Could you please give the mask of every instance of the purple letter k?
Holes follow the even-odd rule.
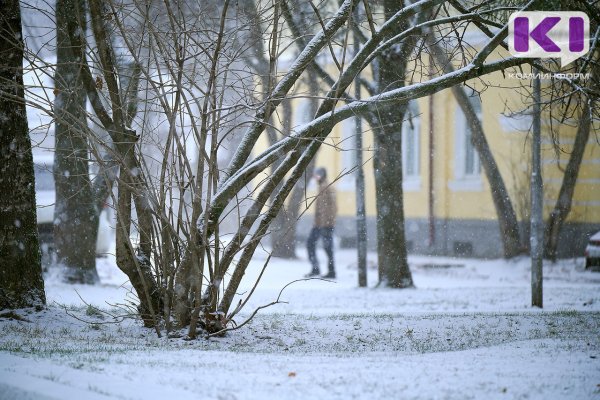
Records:
[[[538,44],[545,52],[560,52],[561,50],[546,34],[560,21],[561,17],[547,17],[543,19],[541,23],[537,26],[529,33],[529,19],[526,17],[519,17],[514,19],[514,40],[515,50],[521,52],[527,52],[529,49],[529,36],[538,43]]]

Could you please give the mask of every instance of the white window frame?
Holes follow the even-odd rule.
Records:
[[[454,180],[447,183],[448,187],[454,191],[479,191],[483,190],[482,173],[481,163],[477,152],[471,142],[469,137],[470,129],[468,125],[466,117],[459,105],[456,106],[454,153]],[[469,150],[473,152],[473,172],[467,172],[466,157]],[[482,115],[481,106],[476,111],[479,121],[482,122]],[[480,102],[478,95],[475,93],[470,96]]]
[[[340,177],[338,189],[350,191],[354,189],[355,185],[355,168],[357,164],[356,155],[356,144],[355,139],[356,129],[355,118],[351,117],[343,121],[341,125],[340,141],[338,146],[340,150],[340,164],[339,172],[346,175]]]
[[[403,190],[408,192],[415,191],[420,191],[421,187],[420,149],[421,126],[419,110],[417,102],[413,100],[409,104],[402,126],[402,144]],[[409,162],[408,158],[409,152],[413,154],[411,166],[412,172],[408,173]],[[411,132],[415,140],[411,143],[413,148],[410,148],[408,139]]]
[[[310,103],[310,99],[306,98],[302,98],[297,102],[296,106],[293,111],[293,124],[292,128],[294,129],[311,121],[312,116],[309,113],[311,104]]]

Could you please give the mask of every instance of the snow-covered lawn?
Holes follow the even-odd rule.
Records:
[[[544,266],[544,311],[530,308],[529,265],[527,258],[511,262],[425,257],[409,258],[417,289],[397,290],[375,288],[377,271],[369,269],[369,289],[358,289],[354,250],[338,251],[338,278],[335,283],[317,280],[295,282],[282,293],[282,303],[262,310],[248,325],[221,338],[186,341],[181,338],[160,338],[132,318],[118,324],[88,308],[86,302],[111,313],[124,313],[113,308],[130,297],[123,275],[115,268],[113,259],[98,259],[102,286],[63,285],[51,278],[46,283],[49,308],[38,314],[21,314],[30,322],[0,319],[0,399],[197,399],[296,398],[481,399],[577,399],[600,398],[600,273],[582,271],[582,260],[566,260]],[[256,292],[236,322],[241,324],[256,307],[274,301],[283,287],[310,270],[304,256],[299,261],[272,260]],[[257,253],[243,290],[248,292],[267,255]]]

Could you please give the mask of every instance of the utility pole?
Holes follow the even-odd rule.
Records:
[[[541,169],[541,101],[539,71],[534,67],[533,96],[533,109],[532,142],[531,146],[532,152],[531,198],[531,234],[530,238],[531,256],[531,276],[532,298],[532,306],[542,308],[543,306],[543,190],[543,183]]]
[[[435,201],[434,194],[435,196],[434,185],[434,170],[435,152],[434,135],[435,131],[434,120],[434,94],[430,94],[428,97],[429,107],[428,113],[429,117],[429,147],[428,162],[429,166],[428,179],[428,202],[429,236],[429,247],[433,249],[435,245],[435,212],[434,207]],[[430,51],[429,62],[429,78],[433,79],[435,74],[434,69],[434,61],[432,53]]]
[[[355,173],[356,187],[356,211],[357,233],[358,283],[359,287],[367,287],[367,241],[366,222],[365,199],[365,187],[363,166],[362,141],[362,120],[360,116],[355,116],[355,151],[356,169]],[[359,38],[357,32],[359,28],[357,23],[359,15],[358,10],[356,6],[353,13],[354,25],[354,35],[353,51],[356,56],[360,49]],[[354,96],[356,100],[360,99],[361,88],[360,81],[357,77],[354,86]]]

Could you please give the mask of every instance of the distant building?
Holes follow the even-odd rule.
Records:
[[[503,249],[490,187],[476,151],[470,141],[470,132],[464,115],[449,89],[410,103],[408,115],[403,125],[403,152],[405,221],[408,249],[410,253],[471,257],[502,257]],[[515,90],[505,89],[516,81],[497,73],[484,79],[492,83],[479,95],[472,91],[472,103],[480,118],[487,138],[507,188],[523,230],[529,229],[528,208],[530,149],[527,138],[532,118],[525,113],[509,115],[511,111],[527,111],[526,99]],[[600,229],[600,150],[598,121],[595,121],[585,152],[574,194],[572,210],[561,232],[558,251],[558,257],[581,256],[589,235]],[[542,122],[543,136],[542,151],[545,217],[553,209],[562,180],[564,168],[568,161],[578,121],[567,120],[560,130],[558,155],[550,138],[548,121]],[[354,168],[354,121],[348,120],[336,126],[317,156],[316,165],[327,167],[332,178]],[[338,197],[339,215],[335,233],[343,247],[352,247],[356,240],[354,174],[348,174],[340,177],[335,184]],[[372,250],[376,247],[375,192],[372,157],[372,134],[365,131],[363,142],[364,159],[369,160],[364,167],[366,179],[366,201],[368,220],[368,245]],[[305,215],[298,227],[299,240],[305,237],[312,215]],[[298,112],[302,113],[303,106],[301,102],[296,108],[295,123],[301,122]],[[363,121],[363,129],[370,129]]]

